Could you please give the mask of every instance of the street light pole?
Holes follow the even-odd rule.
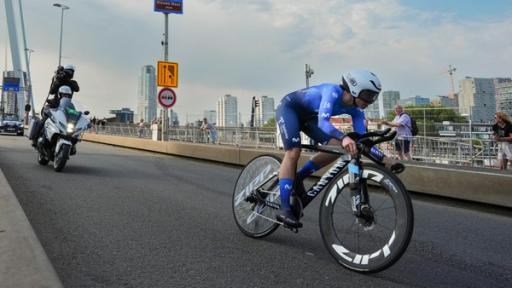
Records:
[[[313,69],[310,68],[312,67],[308,64],[305,64],[305,69],[306,83],[306,87],[309,88],[309,80],[314,73]]]
[[[60,32],[60,36],[59,55],[59,59],[58,66],[61,66],[61,55],[62,47],[63,29],[63,20],[64,10],[71,9],[67,6],[62,4],[56,3],[52,5],[55,7],[61,8],[61,21]]]

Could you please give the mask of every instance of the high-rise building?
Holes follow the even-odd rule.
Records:
[[[255,108],[255,116],[254,114],[255,120],[255,125],[256,127],[260,127],[272,118],[276,117],[275,116],[274,109],[274,98],[266,96],[256,97],[257,104]]]
[[[500,111],[507,113],[510,116],[512,116],[512,80],[508,78],[508,81],[501,81],[497,83],[495,81],[496,87],[495,85],[496,93],[496,98],[500,100],[499,101],[497,105],[497,110]]]
[[[123,108],[120,110],[110,110],[110,114],[114,114],[115,116],[115,120],[120,123],[134,123],[134,111],[128,108]]]
[[[169,114],[168,116],[169,118],[169,126],[178,126],[180,125],[179,120],[178,113],[176,112],[172,109],[167,109]]]
[[[238,108],[237,97],[228,94],[219,98],[217,105],[217,119],[216,124],[220,127],[238,127]]]
[[[459,107],[461,114],[471,115],[471,120],[475,123],[485,123],[493,120],[494,115],[496,111],[496,101],[495,94],[494,79],[490,78],[481,78],[467,77],[464,79],[460,80]]]
[[[138,118],[144,119],[146,123],[150,122],[157,116],[156,97],[157,90],[156,81],[155,67],[151,65],[146,65],[141,68],[139,77],[138,90],[137,110],[137,114]]]
[[[439,95],[435,97],[434,98],[433,103],[444,107],[452,108],[457,107],[457,104],[456,97],[445,96],[443,95]]]
[[[383,91],[379,97],[377,101],[370,105],[365,109],[365,116],[371,119],[376,119],[385,117],[389,111],[393,111],[395,105],[399,103],[400,95],[399,91]]]
[[[400,104],[403,106],[410,105],[416,106],[421,105],[429,105],[431,102],[429,98],[423,97],[416,95],[416,96],[400,100]]]
[[[11,114],[17,114],[20,118],[24,117],[24,87],[22,82],[20,81],[21,77],[21,73],[14,71],[4,71],[3,74],[2,84],[3,86],[0,91],[1,95],[0,102],[0,113]],[[8,89],[18,87],[15,89]]]
[[[380,107],[383,107],[383,95],[380,95],[380,96],[377,101],[369,105],[364,111],[366,117],[370,119],[378,119],[383,117],[383,108]],[[382,110],[382,114],[381,112]]]
[[[208,123],[215,124],[216,124],[217,118],[217,114],[216,110],[205,110],[203,114],[203,117],[207,119]]]

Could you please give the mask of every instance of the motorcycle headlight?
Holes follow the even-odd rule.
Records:
[[[74,132],[75,126],[74,124],[70,123],[68,123],[67,126],[67,132],[70,133]]]

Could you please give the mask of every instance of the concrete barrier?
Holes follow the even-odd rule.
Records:
[[[508,207],[512,207],[512,175],[475,168],[467,168],[455,166],[443,166],[421,165],[414,161],[406,163],[407,168],[405,172],[399,175],[408,190],[428,194]],[[282,157],[284,151],[278,150],[266,150],[241,148],[237,147],[179,142],[160,142],[144,139],[86,133],[83,139],[88,141],[144,150],[219,162],[238,165],[245,165],[252,159],[259,155],[266,154],[271,154]],[[301,156],[301,165],[310,157],[306,154]],[[314,175],[320,176],[327,169],[323,169]]]

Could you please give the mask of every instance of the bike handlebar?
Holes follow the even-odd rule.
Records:
[[[356,132],[351,132],[346,135],[357,142],[358,150],[362,152],[368,149],[368,150],[375,145],[394,139],[396,135],[396,131],[392,131],[389,127],[388,129],[378,131],[374,131],[363,134],[360,134]],[[348,153],[346,151],[340,147],[333,148],[332,146],[324,146],[312,145],[305,144],[300,146],[302,148],[309,149],[317,151],[322,152],[333,154],[338,154],[340,155]],[[375,137],[377,139],[371,139]],[[327,147],[332,147],[328,149]]]

